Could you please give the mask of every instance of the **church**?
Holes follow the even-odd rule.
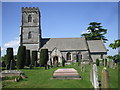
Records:
[[[26,46],[26,49],[28,49],[32,52],[33,51],[38,51],[38,57],[40,53],[39,53],[41,49],[48,49],[49,60],[48,62],[52,61],[52,63],[54,66],[57,62],[60,66],[63,58],[66,62],[74,62],[78,60],[80,60],[86,63],[92,62],[96,62],[96,58],[101,59],[105,58],[107,54],[107,50],[104,44],[103,40],[86,40],[85,37],[71,38],[42,38],[41,27],[41,16],[40,11],[38,7],[22,7],[22,19],[21,21],[22,23],[20,27],[21,27],[20,34],[20,45]]]

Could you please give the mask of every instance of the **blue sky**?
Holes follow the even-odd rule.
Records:
[[[81,35],[81,33],[85,32],[90,22],[94,21],[102,23],[103,28],[108,29],[108,34],[107,32],[106,36],[109,40],[107,44],[106,42],[106,46],[109,50],[108,46],[110,43],[114,42],[115,39],[118,39],[118,3],[116,2],[74,2],[45,2],[41,2],[24,3],[26,2],[20,3],[16,2],[3,2],[2,5],[2,55],[4,55],[7,47],[14,47],[15,54],[16,54],[18,45],[19,45],[20,26],[21,24],[21,7],[39,7],[41,14],[41,21],[42,37],[58,38],[67,37],[80,37]],[[108,55],[113,55],[117,53],[117,50],[114,50],[110,49],[110,50],[108,53]]]

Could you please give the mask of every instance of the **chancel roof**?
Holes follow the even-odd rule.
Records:
[[[88,46],[91,53],[98,52],[103,52],[103,53],[107,52],[107,50],[102,40],[88,40],[87,43],[88,41]]]

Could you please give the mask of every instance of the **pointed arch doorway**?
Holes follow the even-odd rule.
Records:
[[[53,59],[53,65],[58,65],[58,56],[54,56]]]

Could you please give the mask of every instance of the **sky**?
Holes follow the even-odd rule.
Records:
[[[118,3],[116,2],[31,2],[33,3],[29,2],[2,2],[2,43],[1,42],[0,45],[2,44],[2,55],[4,55],[6,52],[6,48],[9,47],[13,47],[14,49],[14,54],[18,53],[17,52],[17,49],[19,45],[19,37],[20,33],[21,17],[22,16],[21,9],[23,7],[39,7],[41,15],[41,21],[42,37],[45,38],[45,37],[54,38],[74,37],[81,37],[81,34],[84,33],[89,25],[88,24],[93,21],[102,23],[103,28],[108,30],[106,36],[108,40],[109,41],[105,44],[107,49],[109,49],[108,54],[109,55],[115,55],[119,51],[110,49],[108,46],[110,43],[114,42],[114,40],[118,39]]]

